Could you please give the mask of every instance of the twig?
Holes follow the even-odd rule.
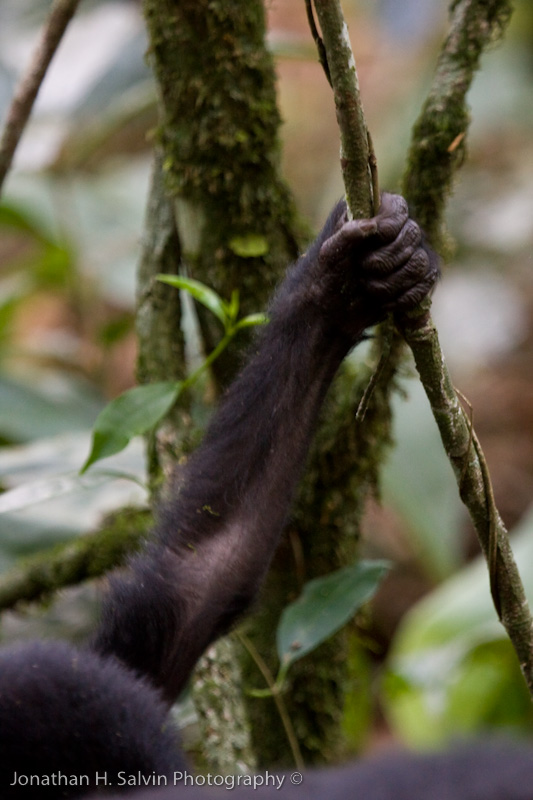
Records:
[[[377,162],[372,137],[370,131],[367,129],[368,155],[368,160],[370,173],[370,177],[372,189],[373,211],[374,216],[376,216],[379,210],[381,198],[379,184]]]
[[[489,568],[490,586],[495,608],[514,646],[531,693],[533,694],[533,628],[531,616],[508,538],[508,534],[495,505],[490,477],[483,452],[470,420],[460,404],[441,350],[436,329],[428,313],[421,315],[418,309],[410,320],[396,320],[414,355],[415,363],[439,429],[445,450],[452,465],[458,485],[461,498],[468,510]]]
[[[469,512],[488,563],[496,609],[514,647],[529,690],[533,696],[533,622],[505,528],[495,506],[488,472],[482,450],[455,392],[430,314],[431,303],[428,298],[417,309],[396,322],[413,353],[419,374],[441,434],[444,448],[454,469],[461,497]],[[510,14],[508,0],[460,0],[454,3],[451,30],[441,55],[433,87],[415,130],[406,187],[407,200],[419,211],[426,211],[426,216],[418,215],[435,240],[440,229],[443,208],[454,170],[460,165],[455,154],[462,148],[467,121],[465,95],[477,67],[482,50],[503,28]],[[355,64],[347,36],[339,0],[315,0],[332,79],[343,148],[351,152],[365,131],[365,160],[369,160],[366,150],[366,128],[361,107],[354,109],[353,102],[359,102]],[[358,179],[367,184],[358,192],[370,195],[369,181],[363,170],[354,171],[352,160],[341,159],[341,164],[345,185]],[[350,107],[350,114],[339,114],[339,108]],[[354,120],[358,120],[354,130],[349,129]],[[426,191],[430,198],[426,209]]]
[[[319,63],[321,64],[329,84],[332,85],[325,47],[316,25],[313,11],[312,0],[305,0],[306,9],[309,26],[318,52]]]
[[[0,194],[6,176],[11,166],[14,154],[30,115],[34,103],[50,63],[57,49],[65,31],[79,4],[80,0],[55,0],[43,29],[40,40],[34,53],[27,71],[20,80],[7,114],[6,121],[0,139]]]
[[[249,638],[244,633],[237,631],[236,635],[242,646],[246,649],[265,679],[270,691],[270,695],[274,701],[289,743],[296,767],[301,770],[305,766],[297,738],[284,701],[281,695],[279,687],[276,684],[273,676],[264,660]]]
[[[339,125],[341,142],[341,164],[348,206],[354,218],[364,218],[372,215],[373,203],[369,164],[368,134],[360,96],[356,70],[347,27],[338,0],[313,0],[321,29],[334,96],[337,120]]]
[[[488,502],[489,526],[488,566],[492,599],[499,618],[501,618],[501,608],[498,585],[497,564],[498,545],[497,540],[497,524],[498,514],[490,475],[482,449],[474,430],[473,421],[473,407],[462,391],[454,385],[454,391],[468,410],[469,439],[467,453],[469,455],[473,446],[480,462],[484,481],[484,487]],[[462,474],[458,482],[461,492],[468,465],[468,458],[465,458]]]
[[[386,324],[382,326],[382,330],[381,353],[378,362],[364,391],[358,406],[355,419],[357,423],[362,424],[364,420],[374,393],[378,385],[390,358],[393,340],[394,331],[394,327],[392,323],[392,317],[391,315]]]
[[[414,128],[403,189],[411,209],[434,247],[443,248],[442,220],[446,199],[451,189],[455,173],[464,161],[466,137],[469,121],[466,97],[484,49],[503,33],[512,13],[510,0],[454,0],[449,33],[442,48],[431,89]],[[448,455],[454,467],[461,497],[469,511],[488,564],[491,592],[496,610],[516,650],[529,690],[533,695],[533,623],[508,539],[508,535],[495,504],[489,472],[480,443],[465,412],[456,410],[456,392],[451,382],[429,313],[430,301],[415,313],[411,322],[403,323],[403,332],[414,353],[416,365],[429,398]],[[443,413],[446,408],[452,409],[457,426]],[[423,329],[427,331],[428,340],[424,341]],[[463,453],[462,459],[457,457],[461,448]]]

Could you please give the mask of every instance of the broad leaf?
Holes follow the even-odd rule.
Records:
[[[306,584],[300,597],[283,611],[277,634],[277,643],[278,655],[284,668],[313,650],[320,644],[336,632],[372,597],[388,568],[388,564],[383,561],[360,561],[328,575],[311,581]]]
[[[160,382],[137,387],[127,391],[108,404],[99,415],[95,424],[91,452],[81,471],[85,472],[89,466],[97,461],[120,451],[136,436],[150,431],[169,410],[175,402],[182,387],[182,382]]]

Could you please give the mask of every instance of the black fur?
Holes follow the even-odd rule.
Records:
[[[406,203],[396,195],[384,195],[381,211],[373,220],[347,222],[344,203],[337,204],[317,241],[289,272],[272,304],[269,323],[254,348],[255,354],[227,393],[213,419],[202,444],[170,485],[151,542],[122,575],[112,576],[99,627],[90,645],[79,651],[64,643],[36,643],[3,650],[0,656],[0,798],[44,797],[82,797],[97,788],[99,793],[131,788],[121,782],[120,773],[158,777],[172,786],[174,773],[186,769],[166,714],[205,648],[247,610],[258,590],[279,539],[302,468],[323,398],[344,356],[363,336],[365,330],[390,312],[413,308],[433,286],[438,274],[436,259],[424,246],[418,226],[408,218]],[[461,793],[462,782],[451,778],[440,788],[434,783],[447,761],[429,770],[424,762],[390,760],[379,768],[366,766],[305,777],[303,788],[292,787],[290,797],[331,795],[367,797],[371,800],[387,797],[386,781],[410,787],[408,794],[395,793],[396,797],[422,798],[427,775],[433,782],[430,798],[496,798],[491,784],[471,782],[471,793]],[[138,798],[180,797],[194,790],[178,786],[163,790],[149,789]],[[80,776],[80,780],[44,787],[43,776]],[[36,784],[10,786],[15,776],[41,776]],[[463,756],[449,762],[458,776],[469,772]],[[517,800],[525,796],[514,790],[504,796]],[[517,751],[517,769],[525,769],[523,758]]]
[[[169,775],[176,769],[176,763],[186,766],[177,748],[178,741],[167,720],[168,710],[152,686],[144,678],[133,675],[112,658],[102,658],[89,650],[77,649],[64,642],[35,642],[3,651],[0,665],[0,798],[47,797],[69,797],[78,795],[77,789],[72,792],[57,787],[39,788],[8,785],[16,775],[90,775],[94,785],[97,773],[107,773],[116,787],[118,772],[122,770]]]
[[[327,800],[530,800],[533,796],[533,770],[531,749],[515,744],[488,744],[465,747],[445,753],[420,756],[410,754],[389,752],[356,765],[334,769],[314,770],[303,773],[301,783],[292,783],[301,774],[293,772],[274,776],[270,773],[266,784],[266,772],[257,776],[257,782],[254,789],[253,776],[240,777],[241,783],[230,792],[223,788],[210,788],[206,780],[205,786],[192,785],[191,773],[187,774],[187,787],[181,770],[169,780],[167,788],[148,788],[133,794],[135,800],[218,800],[228,795],[236,800]],[[215,776],[210,777],[212,787]]]

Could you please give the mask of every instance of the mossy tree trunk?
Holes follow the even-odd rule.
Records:
[[[229,299],[232,289],[239,288],[244,314],[263,308],[286,263],[296,257],[298,248],[293,209],[289,193],[279,174],[279,114],[277,109],[273,63],[264,43],[265,26],[262,0],[219,2],[204,0],[144,0],[150,39],[150,57],[161,93],[162,120],[157,136],[164,154],[163,166],[167,189],[175,205],[176,218],[185,264],[193,276],[210,284],[223,297]],[[212,350],[222,335],[217,320],[198,309],[206,350]],[[226,383],[235,370],[235,350],[218,360],[213,370],[221,383]]]
[[[297,254],[300,231],[292,200],[279,172],[279,124],[272,59],[265,46],[265,24],[263,0],[143,0],[150,40],[149,58],[157,78],[161,101],[161,120],[157,135],[165,199],[152,203],[148,226],[158,228],[157,212],[161,214],[163,235],[147,232],[141,296],[142,380],[164,378],[159,369],[160,336],[174,335],[168,321],[174,317],[175,290],[153,291],[146,276],[162,270],[156,254],[168,254],[171,241],[176,254],[164,263],[166,272],[174,259],[176,271],[183,271],[212,286],[227,300],[235,288],[239,289],[243,314],[263,310],[277,280]],[[366,459],[361,471],[353,470],[362,432],[352,428],[360,393],[352,378],[340,379],[325,416],[325,426],[317,440],[289,535],[276,558],[257,615],[247,623],[247,631],[274,673],[276,669],[274,634],[281,608],[298,594],[302,581],[334,569],[354,557],[359,518],[356,501],[377,466]],[[346,686],[345,642],[342,635],[296,666],[286,701],[307,762],[337,757],[344,747],[340,729]],[[251,700],[249,707],[257,759],[262,763],[287,763],[288,748],[275,706],[266,700]],[[206,726],[226,725],[225,738],[232,736],[225,717],[235,717],[234,692],[225,710],[215,672],[207,680],[204,664],[201,678],[206,691],[215,691],[219,721],[204,718]],[[241,357],[235,348],[215,363],[214,378],[221,387],[233,376]],[[215,318],[197,309],[206,353],[215,346],[222,333]],[[180,375],[183,354],[167,342],[162,346],[170,375]],[[261,686],[259,672],[245,659],[246,684]],[[221,765],[209,754],[210,767],[228,768],[232,749],[227,747]],[[380,439],[386,441],[387,414],[380,416]],[[365,427],[365,436],[376,439],[371,424]],[[179,429],[173,440],[177,446],[182,438]],[[234,737],[242,748],[239,731]],[[180,426],[179,415],[171,423]]]

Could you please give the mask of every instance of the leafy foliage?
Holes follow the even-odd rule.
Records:
[[[132,388],[115,399],[99,414],[94,428],[91,452],[81,470],[82,475],[93,463],[123,450],[135,436],[144,434],[154,428],[170,409],[179,395],[184,382],[160,382]]]
[[[99,415],[94,427],[91,451],[81,471],[83,474],[93,463],[123,450],[135,436],[146,434],[155,428],[170,410],[182,392],[193,384],[204,371],[224,350],[241,329],[262,324],[267,320],[263,314],[251,314],[238,321],[239,297],[237,290],[233,292],[229,303],[225,301],[211,288],[198,281],[180,276],[158,275],[159,280],[187,292],[212,312],[224,325],[224,336],[220,343],[209,355],[198,369],[184,381],[159,382],[133,388],[113,400]]]
[[[307,582],[299,598],[284,609],[277,632],[277,649],[283,672],[293,663],[311,652],[348,622],[363,605],[370,600],[389,567],[388,563],[380,561],[359,561],[327,575]]]
[[[403,621],[395,638],[384,683],[384,693],[388,718],[403,740],[417,747],[441,743],[455,732],[468,733],[481,732],[490,724],[511,729],[533,731],[533,713],[516,656],[495,613],[490,594],[485,564],[480,557],[443,583],[413,608]],[[533,509],[513,535],[513,547],[530,603],[533,597]]]

